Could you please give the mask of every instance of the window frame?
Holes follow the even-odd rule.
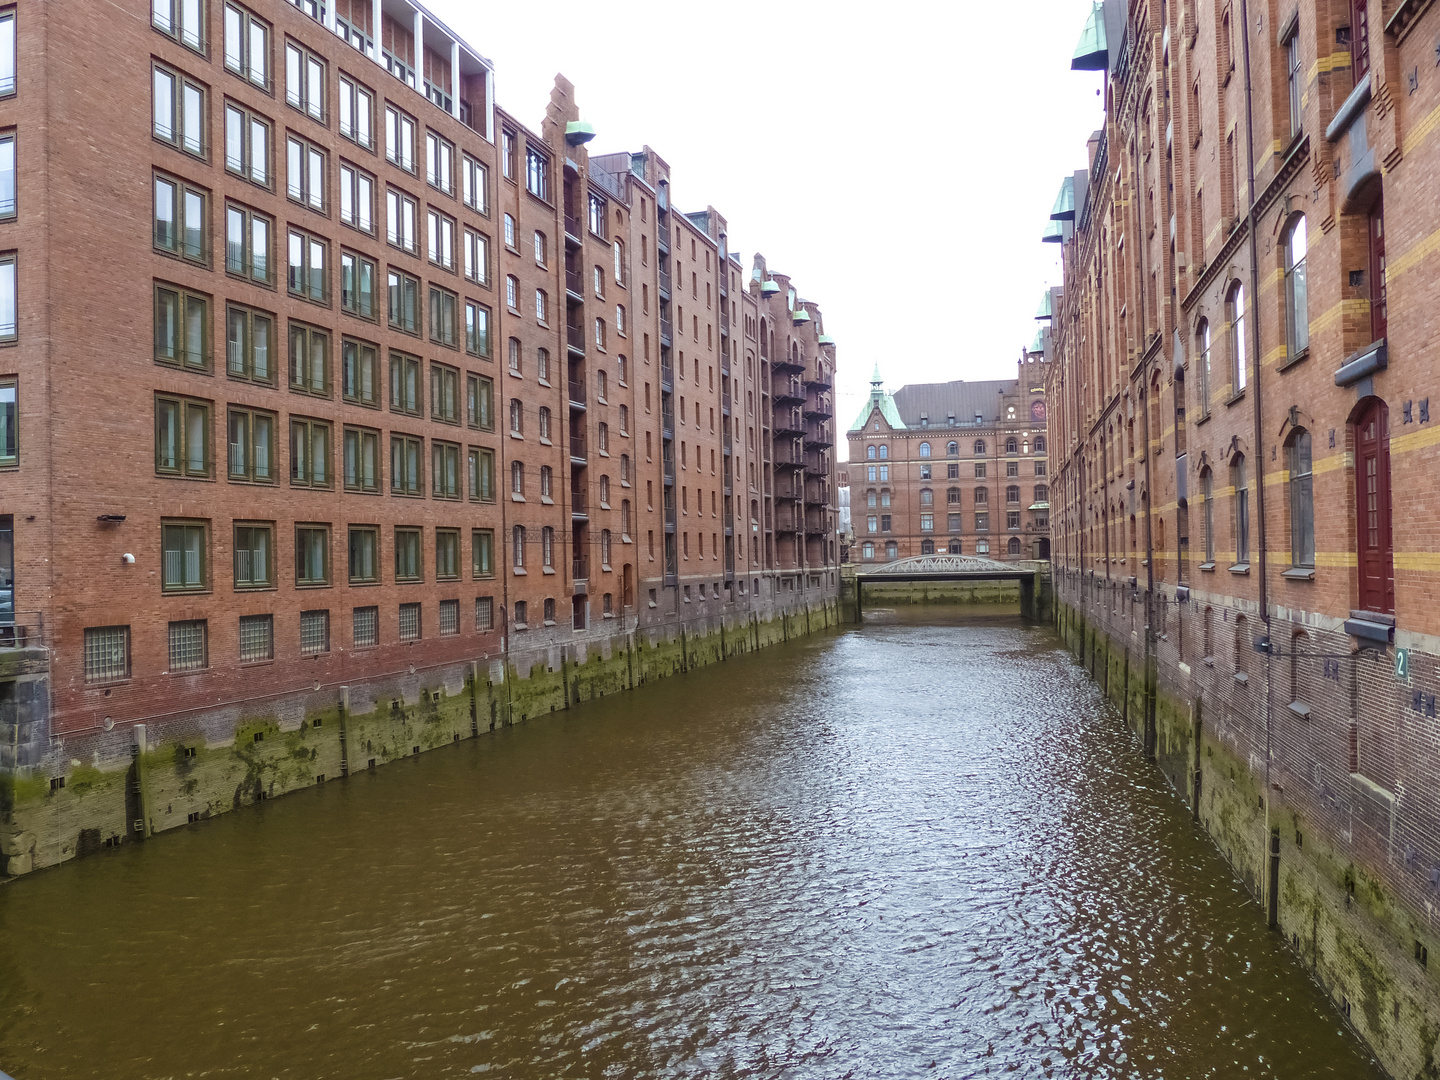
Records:
[[[271,410],[231,403],[227,405],[226,414],[227,482],[268,486],[275,486],[278,482],[278,438],[279,414]],[[234,424],[236,417],[244,417],[246,421],[245,457],[246,463],[243,471],[236,471]],[[261,476],[257,464],[261,443],[257,418],[268,422],[269,434],[266,446],[268,457],[268,475]]]
[[[239,176],[255,186],[273,192],[275,184],[275,173],[273,165],[273,153],[275,145],[275,125],[270,119],[227,97],[223,109],[226,147],[225,156],[225,170],[233,175]],[[241,126],[241,154],[238,165],[231,155],[230,130],[230,117],[232,113],[239,117]],[[257,176],[256,171],[255,133],[258,128],[265,133],[265,144],[261,166],[264,175]]]
[[[232,587],[237,592],[247,592],[271,590],[277,588],[275,569],[276,562],[274,541],[275,523],[270,521],[235,520],[232,524]],[[257,535],[263,535],[266,539],[265,555],[266,571],[264,578],[258,579],[254,576],[254,554],[257,549],[254,540]],[[242,552],[250,556],[251,572],[248,578],[241,578],[240,560]],[[242,546],[241,539],[242,530],[250,534],[248,543]]]
[[[371,524],[349,524],[347,528],[347,583],[352,586],[378,585],[382,582],[380,538],[380,526]],[[370,568],[372,572],[368,575],[356,573],[356,537],[368,537],[370,541],[369,550]]]
[[[338,91],[337,108],[338,118],[337,129],[341,137],[373,154],[375,150],[375,93],[369,86],[341,70],[337,83]],[[355,120],[362,115],[366,118],[362,126]],[[360,106],[363,102],[365,107],[362,113]]]
[[[213,298],[207,294],[188,289],[172,283],[158,280],[154,284],[154,359],[157,364],[169,368],[207,373],[211,372],[213,345],[210,313]],[[161,334],[162,318],[161,314],[162,294],[174,296],[175,327],[173,358],[162,353]],[[193,350],[181,347],[189,341],[188,327],[193,318],[199,319],[201,338],[198,360],[186,359],[194,355]],[[200,304],[200,315],[194,316],[191,312],[191,302]]]
[[[161,569],[160,582],[162,594],[167,595],[208,593],[211,589],[210,524],[209,520],[184,518],[161,518]],[[192,532],[198,532],[200,538],[199,553],[199,580],[194,585],[184,581],[178,585],[167,581],[167,553],[172,550],[185,551],[185,547],[174,549],[165,547],[170,530],[182,530],[187,540]]]
[[[227,199],[225,205],[226,221],[225,244],[226,249],[225,264],[226,275],[274,289],[275,281],[274,239],[276,235],[276,223],[274,218],[247,205]],[[243,238],[241,245],[241,262],[238,270],[232,261],[231,226],[233,217],[239,217]],[[263,261],[263,275],[257,275],[256,270],[261,264],[256,258],[255,232],[257,224],[264,224],[266,239]]]
[[[458,501],[462,499],[460,469],[460,444],[446,440],[431,439],[431,498],[441,501]]]
[[[417,175],[415,161],[417,120],[407,112],[387,100],[385,104],[385,159],[411,176]],[[408,158],[405,154],[404,136],[408,129]]]
[[[210,216],[212,195],[210,190],[159,170],[154,170],[152,184],[153,216],[152,243],[157,253],[209,269],[212,262],[212,235]],[[168,247],[161,241],[160,190],[161,186],[168,186],[172,192],[172,210],[171,229],[175,239]],[[193,251],[189,244],[189,199],[193,196],[199,198],[199,240]],[[14,132],[0,138],[0,144],[7,139],[13,144]],[[13,211],[0,216],[11,218],[15,216]]]
[[[294,553],[295,587],[299,589],[328,588],[331,584],[330,528],[329,523],[297,522],[294,527]],[[309,553],[302,545],[316,537],[321,540],[319,552],[321,564],[319,576],[305,575],[305,570],[309,568]]]
[[[291,318],[287,325],[287,385],[290,392],[327,400],[333,396],[332,349],[332,333],[327,329]],[[323,345],[320,369],[321,381],[318,386],[313,379],[316,373],[314,351],[317,342]],[[302,337],[305,342],[303,349],[297,350],[296,341]],[[303,367],[297,367],[297,361],[304,356]]]
[[[242,5],[228,1],[223,5],[224,38],[222,63],[225,69],[237,77],[269,94],[273,89],[271,46],[273,30],[269,22],[260,18]],[[240,31],[239,40],[241,47],[238,54],[238,63],[232,65],[229,16],[232,12],[238,18]],[[257,27],[263,36],[263,69],[260,80],[255,78],[254,56],[256,42],[253,34]]]
[[[425,494],[425,466],[423,437],[392,431],[390,435],[391,465],[389,494],[396,497],[423,498]],[[395,466],[397,452],[403,455],[403,459],[407,465],[413,457],[414,470],[412,486],[409,482],[411,476],[409,469],[397,470]]]
[[[416,583],[425,581],[423,559],[423,528],[418,526],[408,526],[396,525],[393,530],[394,542],[395,583]],[[414,569],[412,574],[407,564],[402,573],[402,557],[408,565],[408,549],[413,547]]]
[[[337,173],[340,195],[338,214],[340,223],[370,237],[376,236],[376,222],[374,194],[378,181],[373,174],[342,158],[338,161]]]
[[[378,261],[361,253],[342,247],[340,262],[340,311],[368,322],[375,323],[379,321],[378,298]],[[359,286],[368,267],[371,285],[368,291],[369,300],[368,311],[361,300],[368,293]],[[353,277],[355,284],[354,288],[349,284]]]
[[[490,432],[495,431],[494,394],[494,381],[490,376],[471,372],[467,373],[466,402],[467,426],[473,429]]]
[[[454,194],[454,167],[456,148],[453,142],[432,129],[426,128],[426,181],[429,186],[453,198]],[[444,176],[440,176],[437,170],[438,163],[434,159],[437,156],[445,158]]]
[[[489,167],[474,157],[461,151],[462,201],[466,206],[485,217],[490,217],[489,192]]]
[[[393,265],[387,268],[387,323],[390,329],[418,338],[422,333],[422,315],[419,301],[420,279]],[[408,310],[413,317],[409,322],[402,318]],[[407,308],[406,299],[414,301]],[[399,302],[395,299],[398,290]]]
[[[495,532],[493,528],[473,528],[471,532],[472,546],[472,580],[491,580],[495,578],[495,546],[494,542]]]
[[[193,6],[194,14],[200,25],[192,31],[188,31],[185,25],[188,4],[183,0],[151,0],[151,27],[162,35],[203,56],[208,56],[208,30],[206,17],[208,5],[204,0],[196,0]],[[162,25],[160,21],[160,8],[163,3],[170,8],[169,22],[174,25]]]
[[[382,493],[383,477],[383,463],[380,453],[381,433],[379,429],[350,424],[345,424],[342,429],[342,463],[341,478],[343,490],[350,493],[378,495]],[[367,441],[374,451],[373,474],[367,483],[362,477],[362,471],[359,467]],[[352,460],[357,464],[352,472]],[[351,452],[352,444],[355,449],[353,457]]]
[[[197,160],[208,162],[210,154],[208,138],[208,103],[210,90],[208,86],[177,68],[157,60],[152,60],[152,90],[151,133],[154,140]],[[164,127],[160,113],[159,81],[163,77],[170,80],[171,101]],[[192,118],[189,113],[190,92],[198,97],[198,114]],[[191,134],[192,126],[195,133],[192,141]]]
[[[290,487],[324,491],[333,490],[335,486],[333,439],[334,424],[331,420],[291,414],[289,418]],[[318,445],[324,447],[323,476],[315,471],[315,450]],[[297,445],[304,446],[304,452],[296,453]],[[297,444],[297,435],[303,436],[303,442]]]
[[[420,357],[400,350],[389,349],[387,369],[389,392],[388,409],[391,413],[413,417],[421,417],[424,407],[423,362]],[[402,393],[412,383],[414,391],[413,396]]]
[[[154,464],[156,476],[197,480],[212,480],[214,475],[213,402],[183,395],[157,392],[154,396],[155,420],[155,445]],[[163,431],[161,426],[162,404],[175,408],[175,427],[174,466],[163,465],[162,452]],[[202,426],[201,466],[197,469],[192,467],[190,418],[192,413],[200,413]]]
[[[325,58],[287,35],[284,46],[286,80],[285,93],[286,104],[293,109],[328,127],[328,63]],[[292,55],[298,58],[302,75],[298,89],[291,83],[291,59]],[[313,99],[318,90],[319,102]]]
[[[324,307],[331,307],[330,264],[330,242],[327,237],[298,227],[292,224],[287,227],[287,293],[291,296]],[[298,264],[294,261],[295,245],[297,239],[300,243],[301,258]],[[321,266],[317,269],[313,262],[317,249],[321,256]],[[315,288],[318,281],[318,296]],[[302,283],[297,286],[297,279]]]

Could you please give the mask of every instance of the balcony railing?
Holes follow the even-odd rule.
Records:
[[[568,214],[564,214],[564,226],[566,237],[578,242],[583,239],[583,232],[579,217]]]
[[[660,339],[662,347],[670,347],[673,340],[673,334],[672,323],[669,318],[663,317],[660,320]]]
[[[774,395],[774,399],[778,405],[794,402],[802,402],[807,398],[802,381],[796,377],[777,383]]]
[[[570,501],[572,516],[588,516],[588,496],[586,490],[571,487]]]
[[[658,286],[660,295],[664,298],[668,299],[671,293],[671,276],[669,272],[663,268],[658,271]]]
[[[39,648],[49,646],[44,629],[43,612],[6,612],[0,615],[0,649]]]
[[[571,432],[569,443],[569,453],[573,462],[588,462],[588,449],[586,432]]]
[[[727,391],[722,394],[722,407],[724,415],[729,415],[732,410],[732,395]]]
[[[581,557],[573,558],[572,565],[572,579],[577,582],[589,580],[589,562],[587,558]]]
[[[569,347],[583,354],[585,350],[585,335],[584,328],[566,324],[567,342]]]
[[[774,462],[777,467],[804,467],[806,456],[796,443],[788,439],[777,442],[774,449]]]
[[[569,400],[572,405],[585,406],[587,402],[586,395],[586,383],[582,380],[568,379],[568,392]]]
[[[720,326],[722,335],[728,335],[730,331],[730,317],[727,310],[722,309],[720,315]]]
[[[567,269],[565,272],[566,288],[569,293],[579,296],[583,296],[583,279],[581,273],[578,271]]]

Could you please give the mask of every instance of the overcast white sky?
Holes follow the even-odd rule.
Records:
[[[826,331],[837,339],[839,425],[855,419],[877,361],[889,389],[911,382],[1014,377],[1016,358],[1035,333],[1034,313],[1044,288],[1060,281],[1057,246],[1038,242],[1063,176],[1085,165],[1085,139],[1101,124],[1100,74],[1070,71],[1069,61],[1091,7],[1090,0],[905,2],[858,4],[773,2],[749,6],[682,4],[620,8],[571,0],[481,5],[473,0],[426,0],[426,5],[496,66],[498,103],[534,127],[540,122],[556,72],[573,81],[580,109],[597,131],[592,154],[652,147],[671,163],[673,203],[686,212],[712,205],[729,219],[731,244],[748,266],[756,249],[824,311]]]

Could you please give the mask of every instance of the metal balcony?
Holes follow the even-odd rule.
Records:
[[[579,218],[566,213],[564,216],[564,228],[566,239],[580,245],[583,238],[583,229]]]
[[[818,363],[815,375],[806,380],[807,385],[818,389],[827,390],[832,388],[833,382],[833,376],[827,364]]]
[[[568,379],[568,399],[572,408],[581,410],[585,409],[587,404],[586,393],[586,383],[582,380]]]
[[[572,580],[576,582],[588,581],[589,576],[589,562],[587,558],[581,557],[573,558],[572,565]]]
[[[578,300],[583,300],[584,295],[583,288],[583,278],[579,271],[567,269],[565,273],[566,290],[569,295]]]
[[[666,300],[670,299],[671,293],[671,276],[669,271],[661,268],[658,272],[658,291],[661,298]]]
[[[806,394],[802,381],[798,379],[791,379],[777,383],[773,399],[777,405],[796,404],[803,403],[806,399]]]
[[[586,432],[571,432],[569,443],[569,453],[572,463],[583,465],[588,462],[588,448]]]
[[[567,345],[571,351],[583,356],[585,352],[585,333],[584,328],[567,324],[566,330],[567,336]]]
[[[727,309],[722,308],[720,314],[720,329],[722,335],[729,335],[730,331],[730,317]]]
[[[672,322],[669,318],[663,317],[660,320],[660,340],[661,346],[667,348],[671,347],[673,340]]]
[[[805,425],[800,410],[796,409],[786,410],[777,408],[772,426],[777,437],[800,435],[805,434]]]

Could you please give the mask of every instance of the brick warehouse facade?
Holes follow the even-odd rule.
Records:
[[[1440,628],[1435,474],[1440,415],[1432,417],[1433,317],[1428,298],[1440,276],[1439,140],[1440,76],[1434,61],[1440,14],[1427,2],[1365,0],[1133,2],[1096,4],[1073,66],[1104,73],[1106,123],[1089,141],[1089,168],[1064,179],[1044,239],[1062,243],[1065,289],[1052,292],[1053,342],[1049,379],[1055,582],[1060,627],[1285,937],[1393,1076],[1440,1076],[1440,975],[1428,955],[1440,939]]]
[[[497,107],[492,65],[410,0],[167,0],[55,5],[23,0],[0,11],[13,69],[0,76],[0,482],[0,856],[11,875],[189,821],[833,622],[838,588],[833,407],[834,346],[819,310],[759,257],[746,269],[714,208],[686,214],[673,205],[669,165],[653,150],[592,156],[570,84],[560,77],[538,131]],[[779,380],[805,387],[799,425],[771,394]],[[86,91],[103,63],[108,93]]]
[[[1045,394],[1047,330],[1043,329],[1017,362],[1017,379],[907,385],[887,395],[877,366],[869,398],[848,432],[847,481],[851,492],[852,562],[863,565],[932,554],[961,553],[1001,560],[1045,560],[1050,556]]]

